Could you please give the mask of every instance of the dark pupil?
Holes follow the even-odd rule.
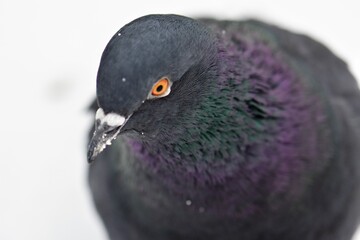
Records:
[[[161,92],[163,88],[162,84],[161,86],[160,84],[156,89],[157,92]]]

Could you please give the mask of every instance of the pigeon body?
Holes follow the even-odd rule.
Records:
[[[220,21],[209,19],[196,20],[176,15],[148,15],[126,25],[115,34],[104,51],[99,69],[97,83],[97,111],[95,133],[90,143],[89,160],[96,159],[90,167],[89,180],[96,206],[111,239],[138,240],[203,240],[276,240],[282,239],[301,240],[350,240],[359,222],[360,138],[360,94],[355,80],[344,62],[319,43],[306,36],[292,33],[274,26],[253,20],[243,21]],[[169,82],[154,91],[167,87],[167,94],[159,96],[152,94],[160,79]],[[106,143],[113,143],[103,151]]]

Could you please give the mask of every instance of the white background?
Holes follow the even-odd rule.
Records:
[[[0,129],[0,240],[26,239],[35,240],[93,239],[100,240],[107,238],[101,223],[95,213],[89,194],[86,178],[86,132],[91,123],[92,116],[85,111],[94,96],[97,69],[101,54],[108,40],[123,24],[143,15],[153,13],[175,13],[190,16],[212,16],[225,19],[241,19],[251,16],[275,23],[298,32],[306,33],[322,41],[348,62],[353,73],[360,79],[360,35],[359,30],[360,16],[357,1],[322,1],[304,0],[300,1],[274,0],[197,1],[191,0],[175,1],[115,1],[65,0],[61,1],[39,0],[24,1],[14,0],[0,0],[0,98],[1,102]]]

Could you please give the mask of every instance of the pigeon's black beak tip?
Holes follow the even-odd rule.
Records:
[[[95,131],[94,135],[91,140],[88,147],[87,158],[87,160],[89,164],[93,163],[96,159],[98,155],[101,151],[105,149],[106,144],[105,143],[107,140],[107,138],[103,136],[103,133],[98,131]]]
[[[90,165],[91,164],[95,161],[96,158],[93,153],[95,152],[93,150],[89,148],[87,155],[87,161]]]
[[[90,164],[94,162],[99,154],[109,145],[111,145],[111,143],[116,137],[119,133],[120,131],[120,127],[112,129],[112,131],[104,131],[103,127],[100,128],[95,130],[94,134],[91,140],[90,141],[88,148],[87,156],[87,160]]]
[[[95,131],[91,140],[88,146],[87,157],[87,161],[89,164],[93,163],[96,159],[97,156],[101,150],[100,151],[101,147],[99,146],[103,144],[101,140],[104,139],[103,136],[103,132]]]
[[[91,145],[93,145],[92,142],[91,142],[88,147],[87,156],[87,162],[90,164],[94,162],[96,158],[95,154],[94,153],[94,147]]]

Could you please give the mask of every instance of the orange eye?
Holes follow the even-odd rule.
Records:
[[[170,84],[169,85],[169,80],[166,78],[161,78],[153,87],[151,92],[151,96],[152,95],[156,97],[160,96],[166,93],[168,89]]]

